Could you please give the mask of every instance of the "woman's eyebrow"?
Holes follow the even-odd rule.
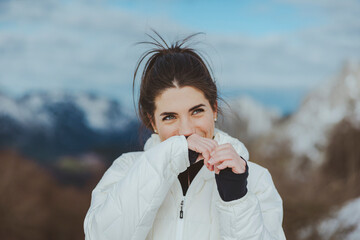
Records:
[[[160,116],[171,115],[177,115],[177,113],[173,112],[164,112],[160,114]]]
[[[190,112],[200,107],[205,106],[205,104],[199,104],[189,109],[189,113]]]

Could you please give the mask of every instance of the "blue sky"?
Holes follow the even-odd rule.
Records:
[[[127,9],[130,11],[141,13],[150,18],[156,14],[165,15],[174,20],[187,26],[187,27],[206,32],[225,33],[233,33],[240,32],[260,37],[268,34],[294,31],[308,26],[315,21],[319,21],[318,15],[309,16],[303,12],[304,9],[290,4],[273,1],[251,1],[247,0],[244,1],[155,1],[155,5],[153,1],[123,1],[111,2],[110,4],[118,7]]]
[[[271,105],[287,111],[295,108],[299,103],[304,93],[325,83],[335,76],[346,61],[360,61],[360,0],[322,0],[222,1],[187,1],[163,0],[151,1],[49,0],[35,0],[30,2],[25,0],[0,1],[0,91],[15,95],[20,95],[29,91],[88,91],[118,99],[126,103],[131,102],[132,77],[135,65],[144,48],[133,45],[137,42],[147,40],[146,33],[151,33],[151,28],[155,29],[169,41],[175,40],[195,32],[205,32],[198,39],[203,43],[195,46],[209,57],[220,89],[225,97],[234,97],[238,94],[248,94],[265,104]]]

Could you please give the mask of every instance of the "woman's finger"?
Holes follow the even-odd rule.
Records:
[[[231,160],[225,161],[216,167],[221,170],[222,170],[226,168],[231,168],[234,173],[239,174],[244,173],[246,170],[246,165],[245,161],[241,159],[240,163],[238,160]]]
[[[204,160],[204,163],[211,172],[214,168],[207,162],[210,160],[210,154],[218,145],[218,143],[214,140],[206,138],[204,138],[196,134],[193,134],[187,138],[188,144],[188,148],[196,152],[200,153]],[[201,159],[199,155],[196,161],[198,161]]]
[[[202,140],[208,144],[212,150],[215,150],[218,145],[218,143],[214,140],[207,138],[203,138]]]
[[[223,162],[217,166],[218,168],[218,169],[222,170],[228,167],[231,168],[235,167],[235,165],[234,160],[228,160]]]
[[[210,154],[215,147],[213,144],[214,143],[208,142],[205,140],[203,140],[198,143],[201,144],[206,147],[209,152],[209,156]]]
[[[206,146],[208,151],[209,151],[209,156],[211,152],[215,150],[214,149],[218,146],[217,145],[216,141],[209,139],[205,138],[201,138],[203,139],[199,140],[199,143],[201,143]]]
[[[205,158],[204,159],[206,163],[210,158],[211,157],[210,154],[214,148],[216,148],[215,142],[207,141],[211,139],[201,138],[196,144],[202,147],[201,150],[201,152]]]
[[[228,149],[232,149],[236,152],[232,145],[230,143],[227,143],[219,145],[214,149],[213,153],[224,150]]]
[[[213,165],[212,165],[214,169],[215,174],[219,174],[220,170],[218,167],[218,165],[219,165],[221,164],[217,163]]]
[[[210,158],[210,147],[202,142],[198,142],[195,147],[195,151],[200,153],[201,157],[199,156],[197,160],[198,161],[202,159],[204,160],[204,165],[211,171],[213,170],[212,165],[211,167],[209,163],[208,165],[208,161]]]
[[[201,153],[204,158],[207,162],[210,157],[210,149],[207,145],[202,142],[198,142],[195,147],[197,149],[194,151]]]
[[[232,160],[237,158],[237,155],[229,151],[222,151],[224,152],[214,154],[211,158],[208,163],[213,165],[218,163],[221,164],[223,162],[227,160]]]

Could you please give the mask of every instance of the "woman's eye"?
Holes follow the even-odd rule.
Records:
[[[166,116],[162,119],[163,121],[175,119],[175,116],[171,115],[168,115]]]
[[[204,110],[200,108],[199,109],[195,109],[193,112],[193,114],[197,114],[203,112],[204,112]]]

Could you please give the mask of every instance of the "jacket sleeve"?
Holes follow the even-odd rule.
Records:
[[[266,169],[262,169],[262,172],[255,186],[253,191],[248,191],[246,195],[240,199],[228,202],[223,201],[219,198],[216,205],[219,213],[219,227],[221,239],[254,240],[283,240],[285,237],[282,227],[283,212],[282,207],[282,200],[273,183],[270,173]]]
[[[104,175],[92,193],[91,205],[85,218],[84,224],[85,240],[124,239],[145,239],[152,225],[157,212],[170,188],[180,172],[184,171],[189,166],[187,142],[184,136],[174,136],[146,151],[138,154],[125,154],[117,159]],[[137,155],[136,159],[127,159]]]

